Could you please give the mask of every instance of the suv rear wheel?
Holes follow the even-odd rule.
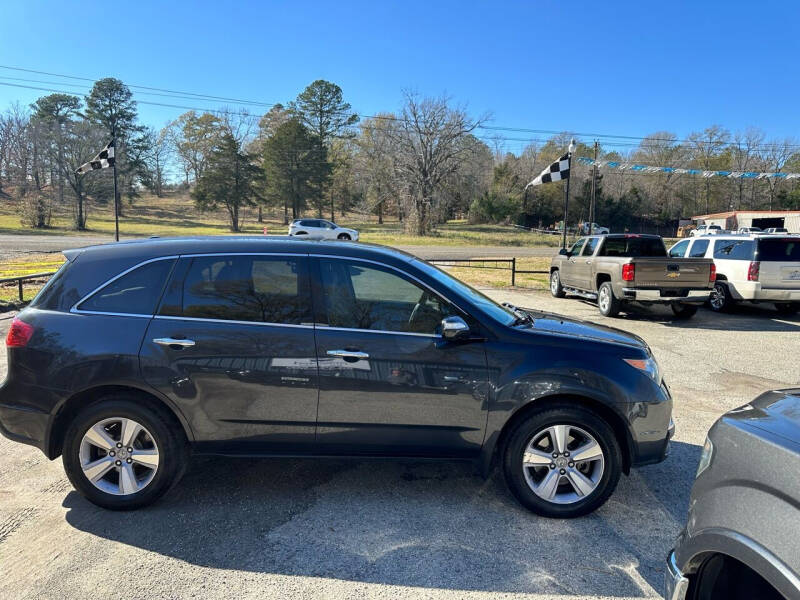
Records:
[[[85,408],[73,421],[66,432],[62,459],[66,473],[75,489],[96,505],[113,510],[130,510],[150,504],[167,492],[182,477],[188,458],[188,445],[183,431],[176,428],[170,415],[163,409],[153,408],[143,403],[137,394],[125,393],[106,396]]]
[[[620,478],[622,460],[620,448],[612,430],[607,423],[593,412],[585,408],[565,405],[542,410],[531,415],[517,425],[511,434],[505,446],[503,459],[505,479],[515,497],[529,510],[542,516],[554,518],[568,518],[582,516],[600,507],[612,494]]]
[[[717,281],[713,288],[708,301],[711,309],[716,312],[724,312],[728,310],[733,306],[734,302],[727,285],[723,282]]]

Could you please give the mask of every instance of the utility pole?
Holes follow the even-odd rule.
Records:
[[[591,197],[589,215],[589,235],[593,235],[593,226],[595,217],[596,197],[596,181],[597,169],[598,147],[598,143],[595,139],[594,146],[594,162],[592,167]]]

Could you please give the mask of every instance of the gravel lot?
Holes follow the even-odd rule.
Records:
[[[674,321],[664,309],[647,309],[622,319],[603,319],[593,305],[574,299],[556,300],[541,292],[490,291],[498,299],[611,324],[641,335],[652,346],[675,396],[676,439],[667,462],[633,471],[602,510],[580,520],[556,521],[539,518],[520,508],[505,490],[501,476],[484,481],[468,465],[445,463],[195,459],[182,483],[154,507],[134,513],[110,513],[95,508],[70,489],[59,461],[48,462],[38,450],[0,439],[0,598],[183,598],[187,597],[442,598],[516,597],[537,598],[657,598],[662,584],[664,558],[683,522],[700,447],[709,426],[722,412],[744,403],[765,389],[799,384],[800,319],[780,320],[770,308],[742,308],[732,315],[718,316],[702,309],[692,321]],[[5,336],[9,314],[0,315],[0,332]],[[0,358],[0,376],[5,372],[5,353]]]

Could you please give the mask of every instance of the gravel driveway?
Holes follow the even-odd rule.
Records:
[[[744,403],[763,390],[799,384],[800,319],[781,320],[769,309],[740,309],[737,314],[721,316],[702,310],[690,322],[674,321],[664,309],[644,310],[624,319],[603,319],[593,305],[574,299],[556,300],[541,292],[492,291],[495,298],[615,325],[639,334],[652,346],[675,396],[676,438],[668,461],[637,470],[622,479],[614,497],[595,514],[573,521],[546,520],[526,512],[513,501],[497,474],[485,482],[466,464],[448,463],[297,460],[195,459],[182,483],[154,507],[132,513],[111,513],[95,508],[70,489],[59,461],[48,462],[38,450],[0,439],[0,598],[262,598],[266,597],[363,598],[466,598],[499,597],[554,598],[657,598],[662,584],[664,557],[683,522],[700,447],[709,426],[724,411]],[[0,331],[4,337],[9,315],[0,315]],[[5,372],[5,355],[0,358],[0,375]]]

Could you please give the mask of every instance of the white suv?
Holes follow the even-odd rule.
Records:
[[[296,219],[289,225],[288,236],[304,236],[310,239],[342,240],[346,241],[350,240],[357,241],[359,237],[358,231],[351,229],[341,227],[330,221],[319,219]]]
[[[724,235],[704,236],[680,241],[670,249],[669,255],[673,257],[700,257],[713,258],[716,266],[717,279],[709,301],[710,309],[723,312],[739,301],[774,303],[777,310],[784,315],[796,314],[800,308],[800,235],[781,236],[765,234],[749,234],[745,235]]]

